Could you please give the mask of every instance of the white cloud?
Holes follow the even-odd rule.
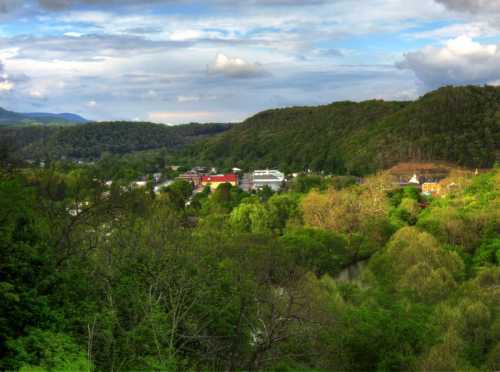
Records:
[[[97,106],[97,102],[94,100],[90,100],[92,101],[87,102],[87,106],[90,108],[93,108]]]
[[[217,96],[213,95],[206,95],[202,94],[204,95],[181,95],[176,97],[177,102],[182,103],[196,102],[205,101],[212,101],[217,99]]]
[[[155,112],[149,113],[148,117],[149,121],[159,123],[172,124],[176,124],[190,122],[200,122],[211,121],[215,116],[214,112],[203,111],[199,112],[197,111],[195,112]]]
[[[83,34],[82,33],[74,32],[68,32],[64,33],[64,36],[72,37],[76,37],[77,38],[83,36]]]
[[[1,81],[0,79],[0,91],[10,91],[14,88],[15,84],[7,80],[6,80]]]
[[[177,96],[177,102],[181,103],[190,102],[196,102],[200,100],[200,97],[198,96]]]
[[[15,84],[10,80],[9,81],[9,76],[4,70],[4,66],[2,62],[0,60],[0,92],[4,91],[10,91],[14,88]]]
[[[208,71],[210,74],[221,75],[231,78],[254,78],[268,76],[269,74],[263,67],[261,64],[248,62],[240,58],[231,58],[221,53],[218,53],[215,60],[211,65],[208,66]]]
[[[44,98],[44,93],[37,89],[31,89],[29,93],[30,96],[34,98]]]
[[[170,40],[175,41],[181,41],[194,40],[199,38],[202,37],[203,33],[201,31],[197,30],[184,30],[180,31],[173,31],[170,35]]]
[[[458,23],[431,30],[407,34],[409,38],[416,39],[427,39],[444,40],[454,38],[461,36],[465,36],[473,38],[488,36],[495,36],[498,32],[486,22],[473,22],[469,23]]]
[[[403,61],[397,64],[399,68],[412,70],[420,81],[424,83],[428,88],[433,88],[448,84],[456,85],[467,84],[487,84],[500,79],[500,49],[498,45],[490,44],[481,44],[466,36],[460,36],[460,37],[450,40],[442,47],[428,46],[418,51],[405,54]]]

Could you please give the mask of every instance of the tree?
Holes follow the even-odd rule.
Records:
[[[85,372],[91,370],[91,366],[88,361],[87,356],[79,345],[68,335],[49,331],[45,331],[34,328],[27,335],[8,342],[8,348],[16,355],[12,360],[10,367],[25,371],[64,370],[78,371]]]
[[[280,242],[283,244],[283,248],[288,251],[294,258],[297,264],[310,270],[320,276],[327,274],[334,276],[344,267],[351,263],[352,259],[348,247],[348,243],[346,239],[330,231],[325,231],[317,229],[295,229],[288,232],[280,238]]]
[[[193,191],[192,185],[190,183],[183,180],[178,180],[173,183],[164,189],[162,194],[162,198],[170,203],[177,208],[184,209],[187,202],[191,196]]]
[[[407,292],[418,301],[434,303],[447,297],[451,291],[457,287],[457,281],[463,276],[464,268],[463,262],[456,253],[442,249],[436,239],[429,234],[412,227],[404,227],[394,234],[387,246],[386,250],[378,260],[385,261],[391,267],[389,272],[379,272],[383,276],[387,275],[399,291]],[[380,266],[380,270],[387,270],[387,266]],[[374,261],[375,269],[378,262]]]
[[[16,352],[9,347],[8,342],[26,334],[29,327],[46,327],[56,320],[55,313],[48,304],[47,291],[54,283],[55,277],[54,262],[51,255],[50,242],[46,234],[46,224],[41,215],[37,215],[34,207],[37,203],[34,191],[26,187],[20,179],[0,179],[0,254],[2,258],[0,265],[0,368],[9,369],[17,368],[12,359],[7,358]]]
[[[237,229],[242,232],[261,234],[272,233],[272,222],[270,213],[262,203],[242,203],[232,211],[229,220],[232,225]]]

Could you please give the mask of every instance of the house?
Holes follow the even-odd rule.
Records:
[[[201,184],[201,181],[203,176],[198,173],[199,172],[193,171],[188,171],[178,176],[177,179],[183,180],[192,184],[194,188],[198,188]]]
[[[272,170],[266,169],[268,170],[257,170],[253,172],[252,177],[252,189],[257,190],[261,189],[267,186],[269,187],[274,191],[279,191],[285,181],[285,175],[281,172],[277,170]]]
[[[422,192],[423,194],[432,195],[439,195],[441,192],[441,186],[439,183],[435,182],[424,182],[422,185]]]
[[[218,175],[214,175],[202,176],[201,181],[201,186],[204,187],[209,186],[213,190],[217,189],[221,184],[230,184],[235,187],[238,185],[238,179],[237,175],[233,173],[228,173],[230,174]]]

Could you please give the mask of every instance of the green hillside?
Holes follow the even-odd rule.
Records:
[[[260,113],[220,135],[201,142],[189,148],[183,155],[183,159],[195,162],[203,162],[226,166],[237,165],[244,168],[277,167],[287,170],[313,169],[340,173],[345,172],[363,174],[391,166],[401,161],[419,161],[442,160],[472,167],[491,167],[498,158],[500,138],[500,88],[490,87],[446,87],[430,93],[413,102],[388,102],[377,100],[358,103],[350,102],[340,102],[318,107],[297,107],[271,110]]]
[[[125,154],[139,151],[162,148],[171,150],[178,149],[198,139],[228,130],[229,126],[224,124],[190,124],[171,127],[159,124],[128,122],[108,122],[106,123],[92,123],[84,125],[60,128],[41,128],[37,127],[13,129],[0,131],[4,137],[11,137],[17,145],[17,151],[20,157],[27,159],[32,158],[64,158],[93,159],[100,158],[105,151],[114,154]]]

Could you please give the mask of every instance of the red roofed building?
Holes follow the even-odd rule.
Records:
[[[201,185],[205,187],[205,186],[209,186],[213,190],[218,189],[219,185],[228,183],[235,187],[238,185],[238,179],[237,175],[233,173],[228,173],[230,174],[218,175],[203,176],[201,180]]]

